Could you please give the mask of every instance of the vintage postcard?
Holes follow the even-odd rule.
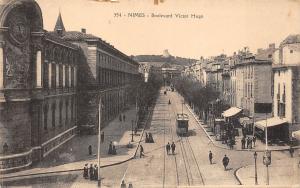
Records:
[[[193,187],[300,187],[300,0],[61,0],[0,0],[0,187],[83,188],[87,187],[128,188],[156,187],[160,188]]]

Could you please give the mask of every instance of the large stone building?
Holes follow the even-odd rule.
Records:
[[[270,136],[279,138],[283,140],[288,140],[292,138],[293,131],[295,136],[300,141],[300,78],[300,34],[296,35],[292,35],[288,36],[285,40],[283,40],[278,49],[274,52],[273,59],[273,93],[273,113],[274,117],[268,120],[269,122],[269,126],[277,127],[278,131],[275,132]]]
[[[43,20],[40,6],[33,0],[0,0],[0,7],[0,173],[18,170],[30,166],[33,162],[38,161],[76,135],[77,129],[89,125],[94,126],[98,124],[97,111],[100,95],[103,100],[104,109],[103,118],[104,123],[113,118],[124,106],[128,98],[128,93],[133,82],[139,78],[138,69],[138,64],[121,52],[98,37],[81,32],[67,32],[63,26],[61,15],[59,15],[54,32],[48,32],[43,29]]]

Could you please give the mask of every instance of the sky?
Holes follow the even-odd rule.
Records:
[[[157,5],[154,5],[153,0],[119,0],[119,3],[102,2],[95,0],[36,0],[42,9],[44,24],[44,28],[52,32],[60,9],[63,21],[67,31],[80,31],[83,27],[89,33],[97,36],[108,42],[127,55],[159,55],[163,53],[163,50],[168,49],[171,55],[189,58],[195,58],[215,56],[223,53],[230,55],[246,46],[248,46],[252,52],[256,52],[257,48],[267,48],[270,43],[275,43],[277,47],[289,34],[300,34],[300,0],[165,0]],[[172,18],[153,18],[152,14],[168,15],[172,14]],[[140,13],[146,17],[128,17],[128,13]],[[175,14],[188,15],[188,18],[177,18]],[[198,15],[198,18],[192,18],[191,14]],[[117,16],[120,12],[121,17]]]

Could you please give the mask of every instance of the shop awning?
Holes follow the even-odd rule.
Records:
[[[230,117],[234,116],[241,112],[243,110],[237,107],[232,107],[222,113],[223,116],[227,118]]]
[[[300,130],[292,132],[292,137],[298,140],[300,140]]]
[[[255,126],[260,129],[264,130],[266,126],[266,123],[267,123],[267,127],[270,128],[268,127],[272,127],[284,124],[285,123],[287,123],[287,121],[278,117],[271,117],[273,118],[269,118],[268,117],[267,122],[265,121],[267,120],[263,120],[255,122]]]

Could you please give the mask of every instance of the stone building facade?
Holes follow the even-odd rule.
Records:
[[[100,95],[103,102],[103,123],[107,122],[117,115],[128,104],[130,88],[139,77],[138,71],[138,63],[99,38],[82,32],[66,32],[60,14],[54,32],[48,32],[43,29],[43,21],[41,9],[34,0],[0,0],[0,7],[0,174],[25,168],[38,161],[75,136],[78,131],[85,125],[98,126],[98,107]]]
[[[290,140],[292,136],[292,132],[299,131],[300,129],[300,34],[288,36],[280,45],[279,48],[274,52],[273,59],[273,78],[274,82],[273,87],[273,113],[274,117],[280,118],[288,123],[288,136]]]

